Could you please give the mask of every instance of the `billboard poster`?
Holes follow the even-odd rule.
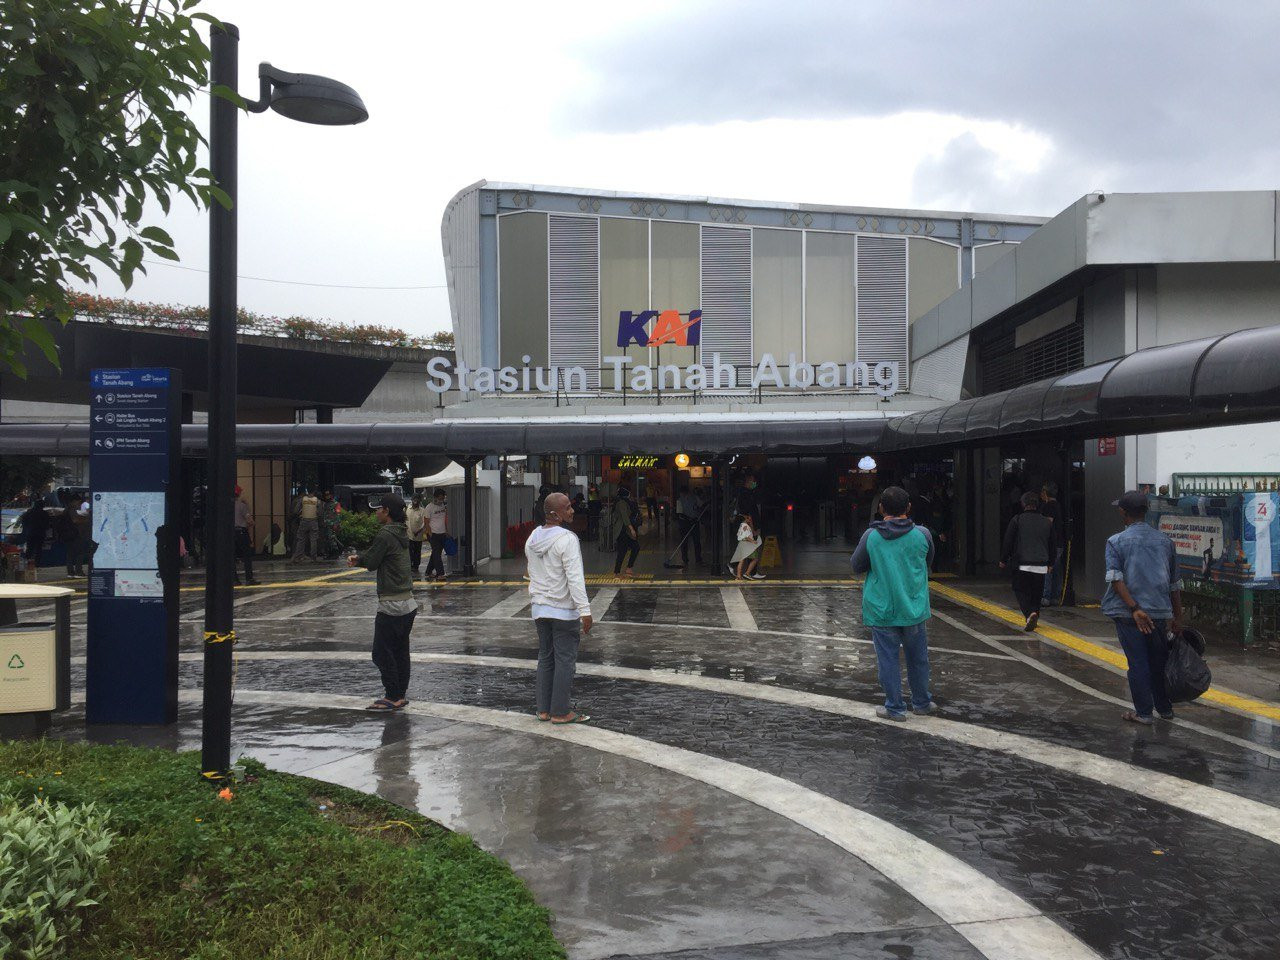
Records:
[[[1269,492],[1243,494],[1243,515],[1243,545],[1246,560],[1252,573],[1251,585],[1276,586],[1275,573],[1280,570],[1280,556],[1275,555],[1280,543],[1280,494]]]
[[[1213,495],[1189,495],[1176,498],[1152,498],[1152,510],[1147,519],[1174,542],[1182,577],[1198,582],[1249,587],[1253,589],[1280,589],[1280,508],[1280,493],[1263,492]]]

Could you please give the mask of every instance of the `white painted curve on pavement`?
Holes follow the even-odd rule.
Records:
[[[533,716],[465,705],[415,702],[404,708],[406,712],[551,738],[646,763],[718,788],[797,823],[863,860],[944,920],[989,960],[1026,960],[1031,957],[1051,957],[1055,960],[1101,960],[1098,954],[1035,907],[959,859],[884,820],[784,779],[728,761],[588,725],[556,725],[538,722]],[[367,700],[356,697],[238,690],[240,701],[264,705],[362,710]],[[183,699],[199,699],[200,690],[183,690]]]
[[[874,705],[782,687],[698,675],[579,662],[576,669],[579,674],[652,683],[749,698],[824,712],[1005,754],[1047,766],[1101,784],[1146,797],[1280,845],[1280,808],[1222,790],[1084,751],[1009,732],[934,716],[912,717],[905,723],[877,718]],[[535,660],[499,657],[412,652],[411,661],[535,670]],[[237,652],[237,657],[244,660],[367,660],[367,654],[350,651]],[[199,662],[202,654],[183,654],[180,659]]]

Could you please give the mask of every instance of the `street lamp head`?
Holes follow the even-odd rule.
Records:
[[[321,125],[352,125],[368,120],[368,112],[359,95],[354,89],[338,81],[318,75],[289,73],[278,69],[267,63],[262,63],[259,72],[262,99],[256,105],[259,110],[270,108],[283,116],[302,122]]]

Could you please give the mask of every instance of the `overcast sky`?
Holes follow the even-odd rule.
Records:
[[[438,230],[444,206],[457,190],[479,179],[756,199],[1051,215],[1090,190],[1132,191],[1280,188],[1280,137],[1275,124],[1280,5],[1225,2],[1041,2],[794,0],[790,3],[696,0],[625,5],[586,0],[464,3],[206,0],[200,8],[240,26],[241,89],[255,97],[257,63],[330,75],[357,88],[370,110],[370,121],[354,128],[312,128],[269,113],[240,119],[240,274],[294,283],[241,280],[240,304],[258,312],[390,324],[423,334],[450,326]],[[127,294],[139,300],[207,303],[207,223],[203,214],[179,203],[163,224],[175,237],[186,270],[156,264]],[[428,288],[407,290],[344,289],[300,284]],[[208,98],[191,107],[207,129]],[[120,286],[104,280],[101,292],[118,296]]]

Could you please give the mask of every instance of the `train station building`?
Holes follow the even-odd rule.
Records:
[[[961,573],[991,572],[1015,493],[1056,483],[1070,528],[1072,588],[1082,598],[1102,592],[1101,546],[1116,524],[1109,503],[1121,490],[1270,492],[1280,477],[1280,448],[1266,425],[1280,419],[1280,273],[1276,193],[1088,194],[1051,219],[974,213],[842,207],[635,194],[479,181],[459,192],[444,211],[442,238],[456,352],[241,341],[242,399],[238,441],[244,465],[270,461],[272,500],[296,483],[295,464],[412,456],[423,474],[457,461],[466,522],[464,565],[500,564],[510,528],[527,521],[542,485],[607,494],[622,485],[666,505],[686,487],[700,487],[723,513],[745,475],[760,481],[763,528],[779,537],[786,573],[834,563],[868,520],[875,488],[903,481],[937,504],[931,520],[947,532],[948,558]],[[69,402],[87,365],[171,361],[195,383],[186,452],[202,455],[199,339],[162,332],[93,328],[74,336],[118,345],[77,347],[57,397],[5,379],[4,451],[83,456],[88,430]],[[1244,551],[1244,535],[1224,528],[1213,549]],[[652,550],[665,552],[671,527],[660,524]],[[721,518],[707,534],[714,543],[729,525]]]

